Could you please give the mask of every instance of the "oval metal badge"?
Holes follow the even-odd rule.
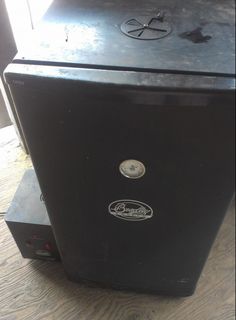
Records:
[[[153,212],[152,208],[148,205],[142,202],[134,200],[124,199],[126,200],[119,200],[112,202],[109,206],[109,213],[118,218],[121,219],[129,221],[140,221],[144,220],[149,219],[153,216]]]

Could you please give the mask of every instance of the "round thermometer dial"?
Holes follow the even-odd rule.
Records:
[[[128,178],[133,179],[141,178],[145,173],[145,167],[143,163],[137,160],[131,159],[123,161],[120,165],[119,168],[119,169],[122,175]]]

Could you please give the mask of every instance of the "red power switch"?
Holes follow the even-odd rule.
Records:
[[[49,251],[51,251],[52,250],[51,245],[50,243],[46,243],[44,246],[45,249]]]

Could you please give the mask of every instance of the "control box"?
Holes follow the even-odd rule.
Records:
[[[23,176],[23,177],[15,194],[11,204],[5,216],[5,220],[20,251],[24,258],[51,260],[59,260],[60,258],[48,215],[34,169],[28,169]]]

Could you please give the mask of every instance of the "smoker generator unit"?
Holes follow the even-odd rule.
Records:
[[[5,216],[5,221],[21,253],[24,258],[49,260],[54,261],[60,259],[59,254],[47,212],[36,176],[33,169],[28,169],[24,174],[22,179],[16,192],[9,208]]]

